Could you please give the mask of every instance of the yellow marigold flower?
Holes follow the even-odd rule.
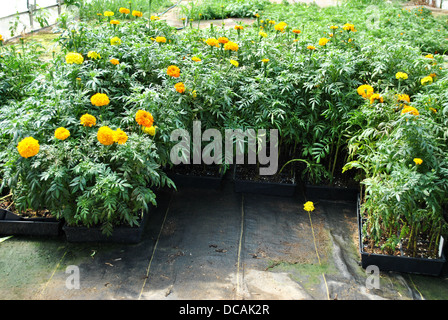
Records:
[[[115,142],[116,138],[116,132],[107,126],[103,126],[101,127],[100,127],[97,133],[97,138],[100,143],[104,145],[111,145]]]
[[[225,50],[238,51],[239,47],[237,43],[230,41],[228,42],[224,45],[224,48]]]
[[[130,10],[126,8],[121,7],[119,10],[120,13],[125,14],[129,14],[130,12]]]
[[[421,165],[423,162],[424,161],[420,158],[414,158],[413,160],[416,165]]]
[[[109,17],[114,16],[114,12],[110,11],[105,11],[104,13],[104,17],[105,16]]]
[[[209,38],[205,41],[206,43],[206,44],[212,47],[219,47],[219,41],[215,38]]]
[[[320,46],[324,46],[331,40],[329,39],[324,37],[324,38],[319,39],[319,44]]]
[[[89,58],[94,59],[94,60],[99,59],[101,58],[100,54],[96,53],[98,52],[93,51],[89,51],[87,55]]]
[[[17,146],[17,149],[19,153],[22,157],[27,158],[34,156],[38,153],[40,148],[39,143],[37,140],[32,137],[26,137],[19,142]]]
[[[418,110],[415,108],[411,106],[406,106],[402,109],[401,114],[409,113],[413,115],[418,116],[419,114]]]
[[[142,17],[142,12],[134,10],[133,9],[132,14],[133,16],[138,17]]]
[[[81,54],[73,52],[69,52],[65,57],[66,63],[71,64],[82,64],[84,60],[83,56]]]
[[[70,131],[63,127],[60,127],[56,129],[54,134],[55,138],[60,139],[58,140],[63,140],[67,139],[70,135]]]
[[[284,22],[280,22],[274,26],[274,28],[275,30],[280,32],[284,32],[286,27],[287,27],[287,24]]]
[[[85,127],[92,127],[92,126],[96,125],[96,118],[93,116],[89,114],[84,114],[80,119],[80,123]]]
[[[200,62],[201,60],[201,59],[195,56],[191,58],[193,59],[192,60],[196,62]]]
[[[362,85],[358,87],[357,92],[360,95],[364,98],[370,99],[370,96],[373,94],[374,90],[370,85]]]
[[[157,126],[152,126],[148,127],[143,127],[142,130],[146,133],[152,136],[154,136],[155,135]]]
[[[304,205],[304,210],[308,212],[314,211],[315,207],[314,209],[314,205],[313,202],[309,201],[307,201]]]
[[[104,14],[100,13],[97,13],[97,16],[102,16]]]
[[[277,23],[273,20],[269,20],[268,23],[270,24],[274,24]]]
[[[261,37],[266,38],[267,37],[267,33],[262,31],[260,31],[259,34]]]
[[[0,35],[0,42],[3,41],[4,41],[4,40],[1,34]]]
[[[167,72],[168,75],[176,78],[180,76],[180,69],[176,66],[172,65],[168,67]]]
[[[399,102],[408,102],[408,103],[410,102],[410,98],[409,95],[405,94],[400,94],[396,95],[398,103]]]
[[[433,59],[434,58],[433,54],[429,54],[424,56],[426,57],[424,58]]]
[[[244,28],[244,27],[240,25],[237,25],[233,28],[236,30],[243,30]]]
[[[174,86],[177,92],[182,93],[186,92],[185,91],[185,85],[181,82],[177,83]]]
[[[239,62],[235,60],[229,60],[230,63],[236,67],[239,67]]]
[[[429,76],[427,76],[421,79],[421,84],[424,85],[431,84],[433,81],[433,77]]]
[[[150,20],[154,21],[159,20],[161,19],[157,16],[152,16],[151,15]]]
[[[261,60],[263,63],[266,63],[270,61],[270,60],[266,58]]]
[[[334,30],[340,28],[337,26],[331,25],[333,26],[328,27],[332,30]]]
[[[405,80],[409,78],[408,77],[407,73],[401,72],[397,72],[396,75],[396,79],[401,79]]]
[[[437,110],[435,108],[431,107],[428,109],[430,110],[434,113],[437,113]]]
[[[120,38],[116,36],[112,38],[111,39],[110,41],[111,45],[120,45],[122,42]]]
[[[102,93],[97,93],[91,97],[91,103],[96,106],[99,107],[107,105],[111,102],[110,101],[107,95]]]
[[[316,48],[316,47],[312,45],[308,45],[307,48],[307,49],[311,50],[315,50]]]
[[[115,25],[121,24],[120,23],[120,21],[116,20],[112,20],[111,19],[110,24]]]
[[[300,34],[301,32],[301,30],[297,29],[293,29],[292,32],[296,34]]]
[[[344,24],[342,28],[346,31],[350,31],[355,32],[356,30],[354,24],[353,24],[348,23]]]
[[[120,63],[118,59],[113,58],[109,60],[111,64],[112,63],[114,65],[118,65]]]
[[[155,41],[159,43],[166,43],[166,38],[164,37],[159,36],[155,38]]]
[[[375,102],[383,103],[383,99],[381,95],[377,94],[372,94],[370,97],[370,104],[373,104]]]
[[[224,44],[228,42],[230,40],[226,37],[220,37],[219,36],[218,41],[220,44]]]
[[[114,142],[116,142],[121,145],[122,144],[124,144],[128,139],[128,137],[126,133],[119,128],[115,131],[114,140]]]
[[[138,110],[135,117],[136,122],[140,125],[141,125],[145,127],[151,127],[153,124],[154,120],[152,114],[144,110]]]

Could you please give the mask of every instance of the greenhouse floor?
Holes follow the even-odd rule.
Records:
[[[392,273],[380,273],[379,288],[367,289],[366,280],[369,276],[359,264],[356,205],[350,202],[314,201],[315,210],[309,214],[303,210],[304,199],[299,189],[294,197],[281,197],[235,193],[232,181],[227,177],[220,190],[186,189],[175,192],[161,192],[158,196],[158,207],[152,211],[141,242],[137,244],[68,243],[64,237],[48,239],[14,236],[0,243],[0,299],[29,300],[75,300],[82,299],[95,300],[136,299],[167,300],[315,300],[333,299],[344,300],[367,299],[432,300],[448,298],[447,270],[439,277]],[[73,287],[73,267],[79,271],[79,287]]]

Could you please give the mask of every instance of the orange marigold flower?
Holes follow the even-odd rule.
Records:
[[[130,10],[126,8],[121,7],[119,10],[120,13],[125,14],[129,14],[130,12]]]
[[[86,127],[91,127],[95,125],[96,125],[96,118],[93,116],[89,114],[83,114],[85,115],[81,116],[80,121],[81,124]]]
[[[180,70],[177,66],[173,65],[172,65],[168,67],[167,72],[168,75],[176,78],[180,76]]]
[[[116,134],[114,130],[113,130],[107,126],[103,126],[101,127],[100,127],[97,133],[97,138],[100,143],[104,145],[111,145],[115,142],[116,138]]]
[[[102,93],[98,93],[94,95],[90,98],[92,104],[99,107],[107,105],[111,102],[110,101],[107,95]]]
[[[120,63],[119,60],[118,60],[114,58],[113,58],[109,60],[111,64],[112,63],[114,65],[118,65]]]
[[[212,47],[219,47],[219,41],[215,38],[209,38],[205,41],[206,43],[206,44]]]
[[[418,110],[414,107],[410,106],[406,106],[402,109],[401,114],[409,113],[413,115],[418,116],[419,114]]]
[[[60,139],[58,140],[63,140],[67,139],[70,135],[70,131],[63,127],[60,127],[56,129],[54,134],[55,138]]]
[[[115,131],[114,140],[114,142],[117,142],[119,144],[124,144],[128,139],[128,137],[126,133],[119,128]]]
[[[138,110],[135,117],[136,122],[140,125],[141,125],[145,127],[151,127],[153,124],[154,120],[152,114],[144,110]]]
[[[185,85],[181,82],[177,83],[176,83],[174,87],[175,87],[176,91],[180,93],[184,93],[185,91]]]
[[[238,51],[239,47],[237,43],[230,41],[228,42],[224,45],[224,48],[225,50]]]
[[[19,153],[22,157],[27,158],[34,156],[38,153],[40,148],[39,143],[37,140],[32,137],[27,137],[23,139],[18,143],[17,148]]]
[[[372,94],[370,97],[370,104],[373,104],[375,102],[383,103],[383,97],[381,95],[377,94]]]
[[[220,37],[219,36],[218,41],[220,44],[224,44],[230,41],[229,40],[227,37]]]

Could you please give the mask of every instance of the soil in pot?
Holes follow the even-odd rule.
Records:
[[[170,174],[175,174],[192,176],[213,177],[217,178],[223,176],[223,167],[218,165],[193,164],[187,165],[183,164],[179,164],[174,166],[166,172]]]
[[[258,182],[265,182],[287,184],[295,184],[295,176],[294,171],[288,170],[286,169],[281,172],[274,175],[259,175],[259,167],[256,165],[236,165],[235,172],[235,179],[240,180]]]
[[[13,195],[9,194],[0,199],[0,209],[3,209],[12,212],[21,217],[26,219],[45,218],[50,218],[55,219],[55,218],[51,213],[49,210],[45,209],[40,210],[36,210],[28,209],[24,211],[19,211],[16,207],[13,200],[12,201],[12,196]]]

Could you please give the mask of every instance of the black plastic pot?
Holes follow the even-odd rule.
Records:
[[[186,187],[191,188],[200,188],[217,189],[221,187],[224,176],[223,172],[220,175],[216,176],[211,175],[207,176],[203,175],[203,176],[199,175],[187,174],[181,174],[174,172],[168,172],[167,174],[169,178],[173,181],[177,188],[182,188]]]
[[[235,192],[240,193],[251,193],[269,195],[290,197],[294,195],[296,190],[297,184],[296,182],[292,183],[278,183],[265,181],[261,181],[243,180],[237,177],[236,171],[237,165],[234,166],[233,176]]]
[[[121,243],[126,243],[131,244],[140,242],[143,234],[144,227],[147,221],[148,212],[147,212],[139,222],[139,226],[115,226],[111,235],[107,235],[103,233],[100,227],[71,226],[64,224],[62,228],[66,236],[66,241],[76,243],[83,242],[98,242]]]
[[[409,257],[405,256],[396,256],[384,254],[367,253],[363,249],[362,219],[360,212],[360,204],[358,199],[357,209],[359,236],[359,245],[361,257],[361,262],[362,268],[366,269],[370,265],[374,265],[378,267],[380,271],[390,271],[425,275],[436,276],[440,275],[446,261],[444,253],[442,252],[440,258],[434,259]]]
[[[357,201],[357,197],[360,189],[354,188],[333,187],[329,186],[320,186],[316,185],[306,184],[305,187],[305,191],[307,199],[314,200],[312,199],[320,200],[349,201],[353,201],[353,202]]]
[[[25,218],[7,210],[0,209],[0,235],[14,235],[37,236],[59,236],[61,233],[62,221],[54,218]]]

